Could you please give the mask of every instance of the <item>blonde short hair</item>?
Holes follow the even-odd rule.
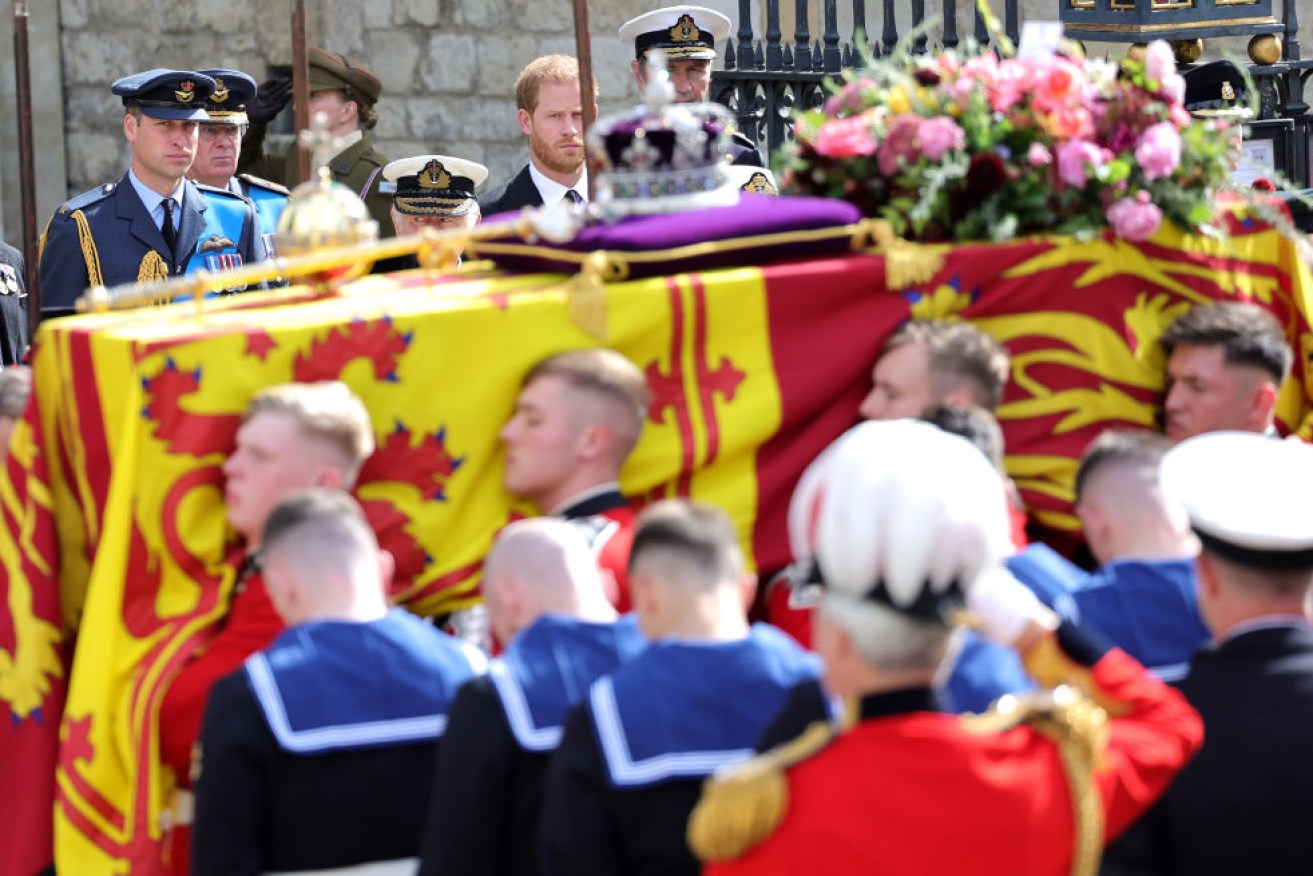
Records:
[[[243,423],[261,413],[278,413],[292,418],[305,433],[328,443],[341,453],[345,462],[343,476],[345,489],[353,485],[365,460],[371,455],[375,447],[372,423],[364,403],[341,381],[325,381],[313,383],[287,383],[270,386],[258,392],[243,414]]]

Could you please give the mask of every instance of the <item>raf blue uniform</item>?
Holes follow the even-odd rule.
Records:
[[[82,293],[90,286],[157,280],[198,270],[236,267],[255,258],[256,224],[254,207],[232,194],[181,180],[180,199],[174,211],[175,244],[171,249],[166,242],[159,219],[152,215],[126,174],[122,179],[81,194],[60,207],[47,225],[39,255],[43,314],[58,315],[71,312]],[[204,103],[216,86],[213,79],[197,72],[156,69],[120,79],[114,83],[111,90],[122,98],[125,108],[137,108],[146,118],[197,121],[207,118]]]
[[[289,191],[281,185],[246,174],[242,174],[235,177],[230,181],[229,188],[247,199],[255,208],[258,233],[257,257],[262,259],[271,258],[276,255],[274,238],[281,215],[288,202]]]

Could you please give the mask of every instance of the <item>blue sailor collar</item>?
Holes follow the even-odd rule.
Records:
[[[617,787],[641,787],[672,779],[705,777],[720,767],[752,757],[757,740],[783,705],[792,686],[819,676],[820,662],[785,634],[767,625],[755,624],[747,638],[733,642],[709,643],[663,640],[652,643],[638,657],[596,682],[588,694],[593,720],[611,783]]]
[[[486,659],[478,649],[437,630],[402,609],[393,609],[384,618],[366,623],[327,621],[305,623],[284,631],[267,650],[249,657],[244,667],[249,684],[279,745],[290,753],[307,754],[436,740],[445,732],[448,707],[460,684],[486,670]]]
[[[571,706],[582,699],[594,681],[639,653],[646,644],[633,615],[627,615],[612,623],[593,623],[560,616],[543,616],[519,633],[510,643],[501,657],[491,663],[489,673],[512,732],[519,745],[529,751],[551,751],[559,744],[565,716]]]

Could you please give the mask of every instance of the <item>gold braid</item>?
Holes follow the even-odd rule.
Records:
[[[100,286],[104,284],[98,253],[88,221],[81,209],[73,212],[71,216],[77,227],[79,241],[86,265],[88,276],[88,286]]]
[[[152,249],[147,252],[140,265],[137,283],[150,282],[167,279],[170,275],[169,268],[159,253]]]

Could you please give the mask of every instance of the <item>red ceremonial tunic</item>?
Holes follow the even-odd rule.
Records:
[[[627,574],[628,561],[633,540],[636,513],[619,490],[612,485],[604,485],[571,501],[554,513],[579,526],[597,557],[608,599],[620,613],[628,613],[632,607]]]
[[[776,832],[737,861],[707,865],[704,874],[981,874],[1016,876],[1061,876],[1070,872],[1076,828],[1066,774],[1054,741],[1024,725],[1000,734],[969,734],[956,716],[920,711],[866,718],[813,757],[788,770],[788,809]],[[1105,816],[1106,838],[1115,837],[1161,793],[1203,740],[1201,720],[1178,692],[1149,677],[1139,664],[1119,650],[1107,652],[1093,667],[1093,681],[1109,698],[1126,704],[1130,711],[1109,723],[1110,735],[1102,767],[1093,776]]]
[[[179,788],[191,789],[190,770],[193,746],[199,736],[207,700],[211,688],[217,680],[237,670],[250,655],[267,647],[285,626],[270,601],[261,574],[249,574],[240,581],[229,611],[215,635],[195,652],[183,665],[165,693],[159,713],[159,747],[161,763],[173,769]],[[187,876],[190,824],[181,823],[172,830],[169,841],[169,867],[172,876]]]

